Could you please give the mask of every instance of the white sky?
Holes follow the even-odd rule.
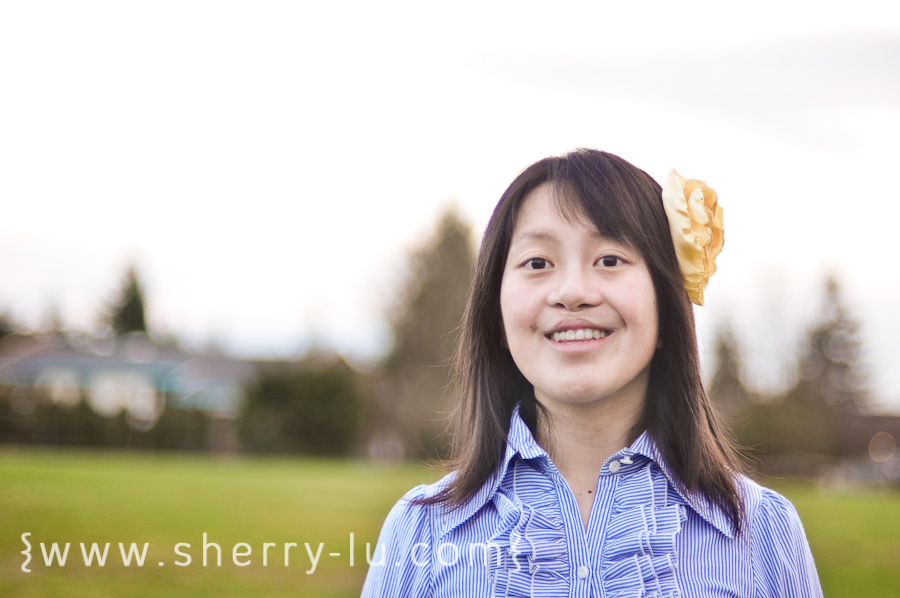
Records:
[[[439,212],[454,202],[480,234],[501,192],[524,166],[547,155],[588,145],[617,153],[661,179],[671,165],[687,176],[704,179],[717,190],[726,214],[726,246],[698,319],[705,350],[717,326],[731,322],[747,347],[749,375],[763,388],[783,386],[789,375],[776,358],[794,348],[805,323],[815,316],[822,281],[829,270],[840,275],[847,302],[861,322],[872,391],[882,404],[900,411],[900,312],[900,271],[890,259],[899,254],[897,170],[900,156],[900,11],[883,0],[846,3],[765,1],[739,6],[722,2],[452,2],[203,2],[6,2],[0,9],[0,310],[36,327],[55,304],[69,327],[90,329],[118,286],[128,261],[136,262],[146,287],[151,328],[198,346],[212,340],[244,355],[296,355],[314,338],[357,357],[375,356],[389,341],[381,317],[390,302],[408,250],[426,237]]]

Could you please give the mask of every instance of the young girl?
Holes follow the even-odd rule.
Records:
[[[815,568],[800,521],[787,499],[746,479],[701,383],[691,300],[699,304],[722,242],[722,215],[714,192],[698,181],[687,181],[671,171],[664,190],[648,175],[617,156],[594,150],[580,150],[531,165],[508,187],[487,226],[463,323],[456,363],[459,399],[454,432],[454,472],[435,484],[414,488],[390,511],[373,557],[362,596],[578,597],[822,596]]]

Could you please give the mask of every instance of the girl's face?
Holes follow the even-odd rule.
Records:
[[[519,370],[534,387],[536,399],[548,409],[565,404],[586,404],[599,401],[644,400],[649,377],[649,365],[658,344],[658,322],[655,292],[649,271],[638,252],[600,235],[589,221],[568,220],[560,215],[552,200],[551,188],[545,184],[532,191],[525,199],[519,214],[502,279],[500,297],[502,316],[509,349]]]

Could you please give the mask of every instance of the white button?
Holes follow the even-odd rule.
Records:
[[[577,571],[577,575],[579,579],[585,579],[587,578],[589,574],[589,570],[587,566],[583,565],[578,567]]]
[[[619,471],[621,467],[621,465],[619,461],[618,460],[614,460],[610,462],[608,467],[610,472],[615,473]]]

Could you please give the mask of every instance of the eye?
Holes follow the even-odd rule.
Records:
[[[615,267],[624,262],[620,257],[609,255],[611,256],[605,256],[600,259],[598,263],[604,267],[609,268]]]
[[[547,268],[549,265],[546,259],[540,258],[534,258],[527,261],[524,265],[525,269],[534,270],[541,270]]]

